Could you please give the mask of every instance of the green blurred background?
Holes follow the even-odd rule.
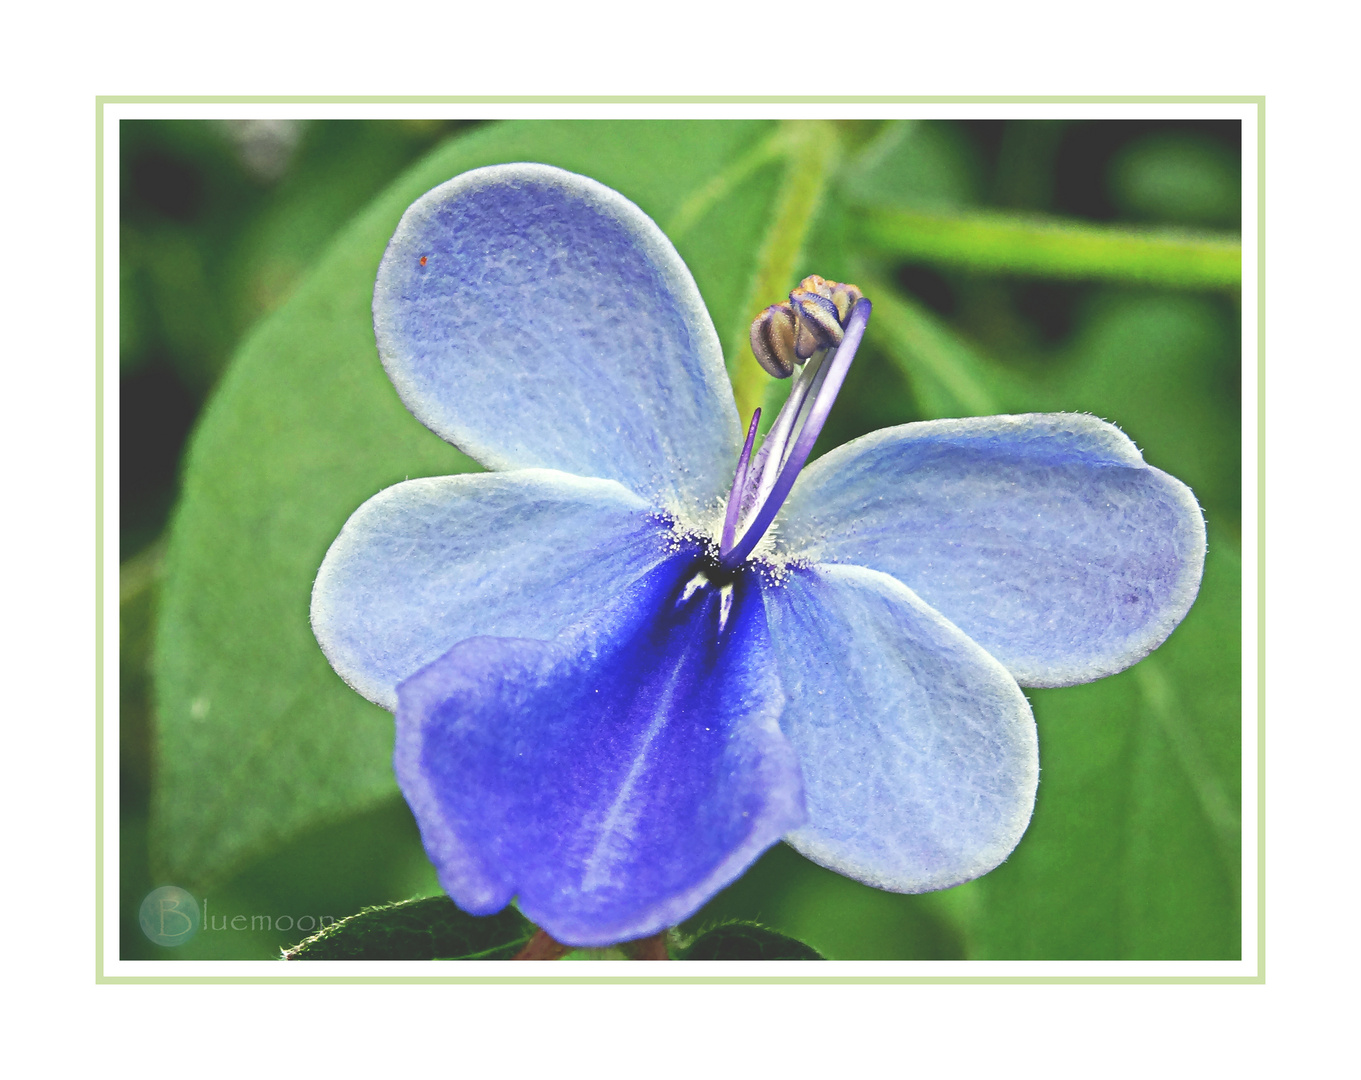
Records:
[[[877,306],[867,339],[818,451],[882,426],[941,416],[1065,409],[1091,412],[1119,424],[1154,464],[1190,483],[1206,512],[1211,546],[1200,599],[1166,646],[1130,671],[1085,687],[1029,692],[1040,728],[1042,777],[1035,819],[1012,859],[982,880],[915,898],[877,892],[818,868],[780,844],[681,930],[691,932],[724,917],[756,918],[837,958],[1237,958],[1240,945],[1240,303],[1231,254],[1241,211],[1237,121],[1017,121],[951,122],[391,122],[349,121],[123,122],[120,153],[121,955],[126,958],[272,958],[299,933],[208,929],[180,948],[153,946],[137,927],[139,902],[156,885],[177,884],[208,900],[213,918],[346,916],[369,904],[439,893],[412,821],[390,778],[391,719],[346,689],[323,662],[305,623],[310,576],[349,511],[388,482],[474,467],[407,417],[385,383],[367,324],[367,299],[381,246],[410,198],[459,170],[492,161],[542,159],[594,176],[638,202],[673,238],[706,296],[744,405],[769,392],[742,340],[747,319],[809,272],[859,283]]]

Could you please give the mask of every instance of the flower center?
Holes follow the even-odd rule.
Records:
[[[808,457],[840,389],[865,331],[872,305],[856,287],[809,276],[790,295],[789,302],[768,307],[751,325],[752,350],[765,371],[785,379],[799,369],[786,401],[757,454],[752,453],[761,410],[755,409],[738,463],[727,504],[719,551],[718,568],[729,573],[745,560],[769,528]]]

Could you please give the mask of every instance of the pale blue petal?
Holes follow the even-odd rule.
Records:
[[[798,765],[778,723],[783,700],[759,593],[747,579],[727,593],[696,578],[700,547],[694,543],[553,642],[478,637],[461,643],[399,687],[394,767],[444,889],[462,908],[487,915],[515,898],[526,916],[563,943],[595,947],[655,934],[687,918],[804,818]]]
[[[491,469],[539,467],[610,479],[675,512],[692,513],[725,493],[742,437],[717,335],[690,273],[666,237],[646,215],[621,195],[593,180],[544,165],[514,164],[471,170],[425,194],[406,211],[381,262],[374,297],[374,321],[380,357],[403,402],[424,424]]]
[[[501,474],[475,474],[411,480],[381,491],[355,511],[329,550],[314,585],[311,612],[313,630],[332,666],[354,689],[387,709],[396,709],[396,685],[467,637],[490,635],[548,639],[615,596],[674,552],[675,542],[669,522],[632,493],[613,482],[541,470],[527,470]]]
[[[1113,426],[1085,414],[1035,414],[919,423],[881,430],[830,452],[803,472],[784,509],[780,525],[783,554],[800,560],[861,565],[892,574],[1001,661],[1023,686],[1062,686],[1104,677],[1134,664],[1163,642],[1188,611],[1199,588],[1205,549],[1204,519],[1191,491],[1178,480],[1145,464],[1136,447]]]
[[[785,581],[764,586],[766,608],[786,701],[780,726],[795,747],[803,776],[808,823],[785,838],[792,846],[818,863],[877,888],[916,893],[948,887],[989,872],[1010,854],[1030,821],[1039,773],[1036,729],[1028,703],[1007,670],[893,577],[856,566],[792,567]]]

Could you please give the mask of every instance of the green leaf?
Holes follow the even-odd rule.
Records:
[[[422,192],[467,169],[500,161],[537,160],[588,174],[626,194],[660,222],[689,207],[687,229],[678,242],[719,328],[736,325],[746,304],[775,203],[779,168],[751,169],[719,200],[696,213],[693,196],[770,135],[766,122],[522,123],[489,126],[450,142],[405,174],[338,237],[283,307],[256,327],[230,366],[192,440],[169,547],[155,658],[158,717],[152,840],[158,872],[188,888],[202,887],[312,826],[357,812],[396,795],[390,766],[392,718],[348,689],[326,664],[307,621],[312,580],[328,546],[354,509],[378,490],[409,477],[449,474],[476,467],[407,414],[382,371],[373,342],[370,307],[377,262],[403,210]]]
[[[1088,685],[1030,692],[1040,732],[1041,780],[1033,822],[1010,859],[990,875],[945,894],[964,920],[972,957],[1085,959],[1238,958],[1240,950],[1240,602],[1241,563],[1231,542],[1211,527],[1205,577],[1199,597],[1183,623],[1158,651],[1128,671]]]
[[[476,917],[459,910],[448,897],[432,897],[365,909],[359,913],[332,924],[282,954],[284,960],[428,960],[509,959],[519,952],[534,934],[534,928],[512,905],[492,916]]]
[[[803,942],[770,929],[758,923],[736,921],[715,927],[700,935],[680,956],[680,960],[823,960],[824,956]]]

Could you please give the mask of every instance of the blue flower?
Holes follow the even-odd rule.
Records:
[[[1020,685],[1061,687],[1125,669],[1158,646],[1185,615],[1199,586],[1205,546],[1204,521],[1189,488],[1155,469],[1115,427],[1083,414],[1008,416],[908,424],[856,439],[802,468],[870,316],[857,291],[812,278],[754,327],[754,348],[769,367],[800,369],[787,405],[758,454],[742,431],[714,329],[690,274],[661,231],[634,204],[594,181],[545,166],[518,164],[469,171],[421,197],[404,215],[379,269],[373,312],[380,356],[403,402],[422,422],[492,471],[409,481],[381,491],[356,511],[328,552],[313,589],[312,627],[333,668],[357,691],[396,713],[395,771],[445,890],[467,912],[491,914],[516,897],[525,914],[562,942],[590,947],[647,936],[685,919],[782,837],[811,859],[872,886],[908,892],[945,888],[987,872],[1008,856],[1029,823],[1039,774],[1035,724]]]

